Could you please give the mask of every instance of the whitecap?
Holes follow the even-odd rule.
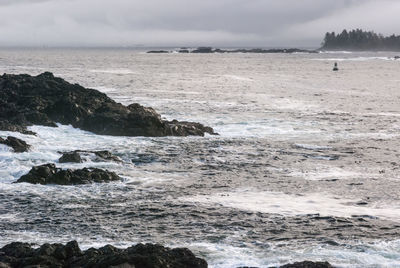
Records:
[[[361,200],[349,199],[334,196],[324,193],[312,193],[301,195],[288,194],[277,192],[258,191],[243,189],[235,191],[229,192],[224,192],[208,195],[202,195],[185,197],[181,198],[182,201],[191,202],[196,202],[209,204],[213,204],[245,210],[266,213],[277,214],[285,216],[292,216],[313,214],[317,214],[324,216],[351,217],[355,215],[368,215],[393,221],[400,222],[400,204],[394,204],[384,207],[377,204],[363,207],[351,205]]]
[[[347,61],[363,61],[380,60],[388,61],[392,61],[396,60],[394,58],[386,57],[353,57],[351,58],[324,58],[312,59],[310,60],[321,61],[334,61],[338,62]]]
[[[126,75],[131,74],[133,74],[137,73],[129,69],[119,68],[115,68],[117,69],[95,69],[89,70],[89,72],[96,73],[100,73],[117,74]]]
[[[365,174],[348,170],[342,169],[343,168],[327,167],[329,168],[318,167],[315,171],[311,170],[312,171],[294,171],[290,173],[290,176],[296,177],[300,177],[305,179],[314,181],[319,180],[342,180],[346,179],[364,177],[362,178],[369,177],[370,177],[378,174],[370,174],[372,173]]]
[[[308,144],[295,144],[294,146],[297,148],[309,150],[318,150],[316,151],[323,150],[329,150],[333,148],[328,146],[323,146]]]
[[[253,80],[253,79],[246,77],[234,75],[223,75],[223,77],[229,78],[235,80],[243,81],[252,82]]]

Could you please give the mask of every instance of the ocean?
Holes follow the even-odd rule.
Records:
[[[0,247],[14,241],[41,244],[77,240],[83,249],[109,244],[124,248],[137,243],[158,243],[172,247],[187,247],[208,262],[210,267],[223,268],[245,266],[268,267],[304,260],[327,261],[338,267],[400,267],[400,60],[394,60],[395,52],[342,52],[310,54],[146,54],[144,49],[26,49],[0,49],[0,73],[24,73],[35,75],[48,71],[70,82],[96,89],[124,104],[138,103],[152,107],[166,119],[200,122],[213,128],[220,136],[190,137],[126,137],[100,136],[62,124],[57,127],[31,126],[37,136],[0,131],[0,137],[15,136],[32,145],[31,151],[19,154],[0,144]],[[97,167],[114,171],[123,178],[123,182],[72,186],[12,184],[34,166],[53,162],[63,168]],[[121,158],[122,162],[99,162],[89,157],[79,164],[62,164],[57,162],[61,151],[82,150],[108,150]],[[338,62],[339,72],[332,72],[334,62]]]

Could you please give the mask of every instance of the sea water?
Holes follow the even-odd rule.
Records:
[[[29,127],[37,136],[0,131],[1,138],[11,135],[22,139],[33,146],[29,152],[16,154],[6,146],[0,145],[0,247],[15,240],[34,243],[78,241],[82,248],[97,247],[107,244],[123,247],[138,243],[159,243],[173,247],[188,247],[197,255],[206,259],[211,267],[228,267],[249,266],[266,267],[304,260],[325,260],[339,267],[400,267],[400,150],[400,61],[393,58],[396,54],[387,52],[365,53],[275,54],[150,54],[130,49],[2,49],[0,53],[0,72],[38,74],[47,70],[71,82],[102,91],[115,100],[124,104],[138,103],[155,108],[164,118],[200,122],[214,128],[220,136],[190,137],[121,137],[101,136],[64,125],[55,128],[40,126]],[[62,168],[98,167],[117,172],[124,180],[116,183],[69,186],[17,184],[13,183],[33,166],[52,162]],[[89,157],[79,164],[59,164],[58,160],[62,151],[83,150],[108,150],[120,158],[121,162],[99,162]],[[339,72],[332,72],[333,62],[339,62]]]

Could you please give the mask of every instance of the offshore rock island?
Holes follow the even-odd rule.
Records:
[[[136,103],[126,106],[116,102],[103,93],[93,89],[85,88],[77,84],[71,84],[61,78],[55,77],[51,72],[46,72],[37,76],[5,74],[0,77],[0,130],[17,131],[28,134],[34,134],[27,131],[26,127],[33,125],[56,127],[56,123],[69,124],[76,128],[103,135],[124,136],[186,136],[193,135],[202,136],[206,133],[215,134],[212,128],[204,126],[199,123],[190,122],[166,121],[153,109]]]
[[[264,49],[260,48],[242,49],[224,49],[209,47],[198,47],[198,48],[190,50],[186,48],[174,51],[162,50],[153,50],[146,52],[149,53],[157,53],[155,54],[164,53],[182,53],[186,54],[187,53],[200,54],[205,53],[203,54],[218,53],[260,53],[264,54],[279,53],[285,53],[289,54],[296,53],[318,53],[318,51],[314,50],[310,50],[295,48],[284,48]]]

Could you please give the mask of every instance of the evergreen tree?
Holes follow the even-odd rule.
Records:
[[[335,32],[327,32],[322,43],[322,49],[329,50],[387,50],[400,51],[400,36],[392,35],[388,37],[385,37],[381,34],[377,34],[372,31],[364,31],[360,29],[354,29],[348,32],[345,28],[340,34],[335,34]]]

